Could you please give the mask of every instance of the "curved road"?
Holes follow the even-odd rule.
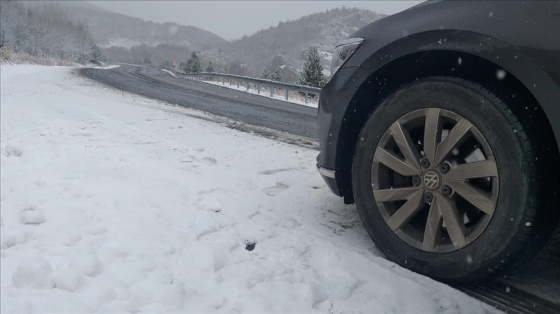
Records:
[[[114,69],[82,69],[81,73],[85,76],[120,89],[182,106],[199,110],[240,121],[251,125],[263,127],[285,132],[315,141],[317,137],[317,109],[312,108],[226,88],[197,81],[187,80],[173,76],[159,69],[133,66],[122,66]]]

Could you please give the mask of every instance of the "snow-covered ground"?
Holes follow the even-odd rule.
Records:
[[[315,312],[413,313],[481,313],[495,310],[447,286],[410,272],[384,259],[365,234],[353,206],[346,206],[328,191],[314,168],[316,151],[233,130],[213,121],[211,116],[103,87],[76,75],[71,68],[2,65],[1,73],[1,312],[61,312],[74,313],[97,312],[260,312],[304,313]],[[197,119],[192,115],[203,115],[206,119]]]
[[[168,74],[172,76],[177,78],[178,76],[174,73],[172,71],[165,69],[163,69],[161,70]]]

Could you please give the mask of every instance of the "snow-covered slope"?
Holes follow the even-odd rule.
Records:
[[[213,120],[210,116],[102,87],[76,75],[70,68],[1,65],[1,277],[1,313],[61,312],[72,313],[97,312],[261,312],[306,313],[310,312],[421,313],[481,313],[492,309],[444,285],[405,270],[383,258],[363,231],[354,208],[345,206],[329,192],[314,169],[315,151],[240,132],[209,121],[191,117],[198,115]]]

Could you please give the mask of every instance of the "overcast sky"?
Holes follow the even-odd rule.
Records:
[[[401,11],[423,1],[88,1],[98,6],[116,12],[157,22],[173,22],[184,25],[192,25],[212,32],[228,40],[240,38],[244,35],[250,35],[261,29],[277,25],[279,21],[294,20],[303,16],[333,8],[345,6],[350,7],[364,8],[380,13],[391,14]]]

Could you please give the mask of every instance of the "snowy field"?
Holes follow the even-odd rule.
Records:
[[[111,89],[77,76],[72,68],[1,65],[1,313],[167,312],[288,313],[362,312],[367,313],[483,313],[495,310],[447,286],[406,270],[384,259],[365,234],[353,206],[346,206],[328,191],[315,169],[315,151],[237,131],[213,122],[210,116]]]

